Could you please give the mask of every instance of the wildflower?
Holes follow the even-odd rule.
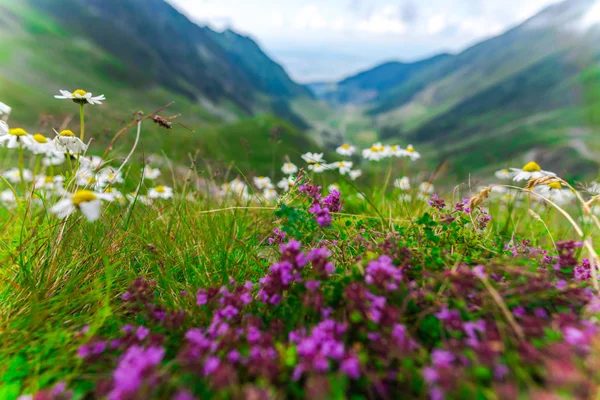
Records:
[[[269,201],[269,202],[277,200],[278,196],[278,195],[277,191],[273,188],[265,188],[262,193],[264,200]]]
[[[5,190],[1,192],[0,193],[0,204],[8,208],[13,208],[16,206],[17,200],[15,194],[12,190],[8,189]]]
[[[315,219],[319,226],[326,227],[330,225],[332,220],[332,217],[327,207],[323,207],[318,203],[314,203],[308,211],[315,215]]]
[[[142,386],[144,380],[149,377],[152,371],[163,359],[165,352],[164,348],[151,346],[153,347],[144,348],[137,345],[132,345],[124,355],[113,373],[114,387],[108,397],[111,400],[117,400],[134,396],[136,391]]]
[[[101,188],[104,186],[100,184],[98,177],[96,173],[90,169],[81,166],[75,173],[75,183],[79,186],[83,186],[91,188]]]
[[[510,170],[505,168],[506,169],[502,169],[495,172],[495,176],[499,179],[503,180],[507,180],[511,178],[512,176]]]
[[[424,182],[420,184],[419,188],[419,192],[423,194],[429,194],[433,193],[435,189],[433,184],[432,184],[428,182]]]
[[[164,199],[168,199],[173,198],[173,189],[167,186],[165,186],[159,185],[154,188],[150,189],[148,193],[148,198],[153,199],[160,198]]]
[[[327,169],[327,165],[323,164],[319,163],[321,162],[317,162],[315,163],[309,164],[308,169],[316,173],[320,173],[325,171]]]
[[[1,145],[7,148],[13,148],[24,147],[29,148],[29,146],[33,144],[34,140],[32,138],[24,129],[20,128],[13,128],[8,130],[8,134],[2,135],[0,137],[0,145]]]
[[[256,187],[260,190],[266,189],[269,188],[273,188],[273,185],[270,178],[268,177],[260,176],[258,177],[254,177],[253,180]]]
[[[537,193],[560,205],[565,204],[569,202],[575,198],[575,194],[568,188],[563,188],[560,182],[552,182],[545,185],[536,186],[533,190]]]
[[[349,173],[353,165],[353,163],[352,162],[344,161],[339,161],[333,163],[329,165],[329,168],[334,169],[338,169],[341,175],[346,175],[344,174]]]
[[[341,155],[344,156],[352,156],[356,151],[357,150],[355,146],[345,143],[338,147],[337,146],[336,152]]]
[[[439,198],[437,194],[434,193],[428,203],[430,206],[439,210],[443,210],[445,207],[445,202],[444,200]]]
[[[410,190],[411,187],[409,178],[405,176],[406,177],[399,178],[394,181],[394,186],[404,191]]]
[[[290,162],[287,162],[283,164],[282,169],[281,169],[284,174],[289,175],[295,174],[298,170],[298,167],[294,164]]]
[[[42,158],[42,164],[45,166],[55,165],[59,165],[65,162],[66,158],[64,152],[60,151],[55,151],[52,147],[49,152],[45,154],[44,158]]]
[[[513,180],[517,182],[527,180],[540,178],[546,176],[556,176],[556,174],[552,172],[542,170],[540,166],[535,162],[531,161],[525,165],[522,169],[510,168],[510,170],[513,176]]]
[[[361,176],[362,176],[362,171],[360,170],[350,170],[348,173],[351,180],[355,180]]]
[[[2,176],[12,183],[17,183],[21,182],[21,171],[17,168],[11,168],[3,173]],[[23,177],[23,181],[27,182],[31,182],[33,179],[33,173],[28,169],[24,169],[22,172]]]
[[[4,103],[2,102],[0,102],[0,120],[7,120],[12,110],[12,108]],[[0,135],[1,133],[1,128],[0,130]]]
[[[28,149],[34,154],[45,154],[54,151],[51,141],[46,137],[39,133],[37,133],[31,137],[32,139],[31,143],[29,144]]]
[[[120,171],[116,171],[113,167],[108,167],[101,170],[98,174],[98,178],[100,186],[104,187],[108,184],[112,185],[116,183],[123,183],[124,180]]]
[[[71,130],[63,130],[53,139],[53,143],[56,150],[61,151],[65,153],[78,154],[84,153],[87,149],[87,145],[80,140]]]
[[[385,148],[380,142],[373,144],[370,148],[362,150],[362,155],[364,159],[375,161],[379,161],[382,159],[387,157],[388,155],[385,150]]]
[[[101,157],[97,156],[92,156],[88,157],[80,157],[79,160],[81,166],[91,170],[95,171],[99,170],[102,165],[104,164],[104,160]]]
[[[50,212],[56,214],[58,218],[63,219],[75,212],[75,211],[80,210],[89,221],[92,222],[98,219],[101,213],[101,200],[112,201],[113,197],[107,194],[99,193],[88,190],[80,190],[73,194],[66,194],[67,198],[62,199],[52,207],[50,208]]]
[[[330,184],[327,189],[328,189],[329,194],[330,193],[334,191],[338,191],[339,193],[340,188],[338,184],[332,183],[334,184]]]
[[[324,163],[323,157],[323,153],[313,153],[307,152],[309,153],[306,153],[301,156],[303,160],[307,162],[309,164]]]
[[[59,90],[60,94],[53,96],[58,99],[70,99],[74,102],[80,104],[89,104],[93,105],[97,104],[100,105],[105,99],[105,95],[93,96],[91,92],[87,92],[81,89],[77,89],[71,93],[65,90]]]
[[[373,284],[385,290],[390,291],[396,290],[402,279],[402,270],[394,265],[391,258],[384,255],[375,260],[369,262],[365,272],[365,282],[369,284]]]
[[[157,168],[153,168],[149,165],[145,165],[142,171],[143,177],[144,179],[153,180],[157,179],[161,174],[161,171]]]
[[[415,150],[413,146],[409,144],[403,153],[407,156],[413,161],[420,159],[421,157],[420,153]]]
[[[43,189],[48,191],[55,192],[62,190],[64,182],[64,177],[61,175],[49,176],[41,175],[36,178],[34,185],[35,189]]]
[[[341,193],[336,189],[330,191],[329,195],[328,195],[322,200],[322,204],[326,207],[332,212],[340,212],[342,209]]]
[[[139,195],[135,193],[130,193],[125,196],[127,200],[131,202],[131,203],[135,202],[137,203],[138,202],[144,205],[148,206],[152,204],[152,199],[147,196],[143,195]]]
[[[111,196],[112,196],[115,201],[123,202],[125,201],[125,197],[120,191],[116,189],[111,187],[108,187],[103,190],[103,193],[105,193]]]
[[[292,177],[284,177],[277,183],[277,187],[281,189],[285,192],[289,191],[292,186],[294,185],[295,181],[296,180]]]

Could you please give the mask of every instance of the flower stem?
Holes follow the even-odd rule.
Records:
[[[82,103],[80,103],[80,139],[83,143],[84,139],[85,135],[84,136],[85,131],[84,118],[84,104]]]
[[[23,192],[23,196],[25,196],[27,192],[26,181],[25,183],[24,174],[24,165],[23,148],[21,144],[19,144],[18,151],[18,158],[19,174],[21,182]]]

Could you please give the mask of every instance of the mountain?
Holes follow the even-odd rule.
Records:
[[[600,87],[595,72],[600,54],[600,30],[595,22],[600,22],[600,2],[593,0],[567,0],[544,9],[538,14],[500,35],[477,44],[456,55],[446,55],[411,70],[408,75],[392,69],[390,62],[347,79],[328,92],[316,92],[322,98],[336,105],[344,104],[359,105],[377,127],[381,138],[390,141],[404,140],[419,143],[437,154],[437,159],[453,163],[454,169],[464,176],[482,168],[492,168],[512,162],[518,163],[532,154],[552,161],[556,168],[567,170],[573,175],[595,173],[599,167],[593,152],[600,147],[593,134],[599,126],[591,124],[589,101],[591,93]],[[366,86],[367,77],[384,77],[381,87]],[[349,90],[348,81],[361,83],[366,90]]]
[[[5,0],[0,4],[1,70],[6,86],[29,90],[29,84],[35,83],[53,92],[60,88],[85,88],[106,94],[108,98],[119,96],[125,91],[135,92],[140,97],[152,97],[155,104],[168,102],[171,98],[182,99],[191,107],[222,120],[230,120],[261,113],[276,113],[304,129],[306,123],[290,109],[289,102],[296,97],[311,97],[310,91],[290,79],[282,67],[269,58],[253,40],[232,31],[216,32],[207,27],[198,26],[166,2],[161,0]]]
[[[440,54],[433,57],[412,63],[406,63],[395,61],[388,62],[377,66],[374,68],[364,71],[333,84],[323,83],[315,83],[307,85],[314,95],[334,105],[343,105],[347,104],[360,105],[367,104],[376,99],[388,90],[392,86],[398,85],[408,80],[420,71],[451,57],[449,54]]]

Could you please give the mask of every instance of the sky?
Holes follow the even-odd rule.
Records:
[[[335,81],[388,60],[413,61],[443,52],[457,52],[484,39],[497,35],[531,16],[558,0],[167,0],[195,22],[220,30],[229,28],[250,36],[259,43],[265,52],[283,66],[292,78],[300,82]]]

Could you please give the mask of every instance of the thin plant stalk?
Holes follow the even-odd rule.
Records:
[[[83,143],[84,142],[85,134],[84,112],[84,104],[82,103],[80,103],[80,139]]]

